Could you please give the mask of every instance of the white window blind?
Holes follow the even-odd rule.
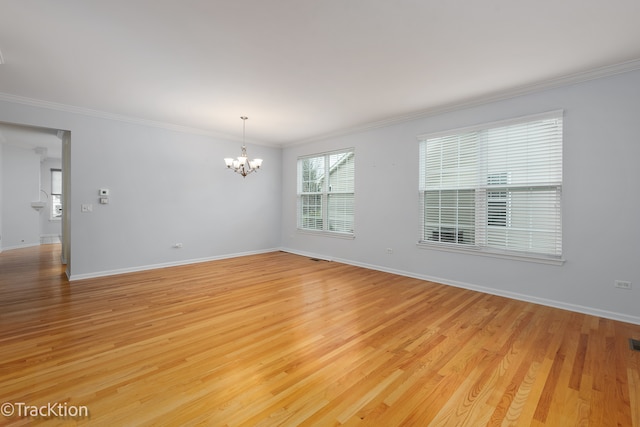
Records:
[[[443,246],[512,253],[538,255],[560,259],[562,252],[561,203],[562,177],[562,111],[441,134],[420,136],[420,198],[421,214],[420,243]]]
[[[355,166],[354,151],[351,149],[298,158],[298,202],[297,223],[298,229],[325,232],[340,233],[353,236],[354,230],[354,187]]]

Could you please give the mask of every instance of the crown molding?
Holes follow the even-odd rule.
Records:
[[[282,145],[283,147],[300,145],[375,129],[450,112],[461,109],[474,107],[521,96],[542,91],[586,82],[597,79],[640,70],[640,59],[633,60],[566,75],[493,93],[448,104],[433,107],[352,127],[338,130],[299,141]]]
[[[236,142],[243,142],[242,138],[236,135],[231,135],[218,132],[164,122],[145,119],[112,113],[48,101],[31,98],[0,92],[0,101],[4,101],[34,107],[81,115],[102,119],[117,121],[138,125],[157,128],[184,133],[213,137],[213,138]],[[245,142],[252,144],[266,146],[280,146],[259,141],[251,140]]]
[[[453,111],[482,105],[541,91],[585,82],[596,79],[639,70],[640,66],[640,58],[624,62],[566,75],[481,96],[417,111],[326,133],[302,140],[288,143],[272,144],[259,141],[246,141],[252,144],[275,147],[284,147],[300,145],[389,126]],[[128,116],[91,109],[4,93],[0,92],[0,100],[35,107],[105,119],[185,133],[208,136],[229,141],[242,142],[242,139],[237,136],[202,129]],[[4,61],[0,53],[0,65]]]

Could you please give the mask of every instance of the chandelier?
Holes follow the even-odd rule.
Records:
[[[238,173],[244,177],[253,172],[256,172],[261,166],[263,160],[261,159],[248,160],[245,143],[245,124],[248,117],[244,116],[239,117],[243,120],[243,143],[241,151],[241,155],[236,158],[238,159],[229,158],[225,158],[224,160],[227,167],[237,173]]]

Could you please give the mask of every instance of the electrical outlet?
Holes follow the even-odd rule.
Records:
[[[173,245],[173,249],[174,248],[178,249],[183,248],[183,243],[176,243]]]
[[[616,280],[613,285],[617,288],[623,289],[630,290],[632,289],[632,285],[631,282],[627,281]]]
[[[391,248],[386,248],[386,253],[389,254],[393,254],[393,249]]]

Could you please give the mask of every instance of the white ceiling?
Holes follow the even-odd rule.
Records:
[[[0,11],[0,51],[5,64],[0,65],[0,93],[136,119],[192,128],[215,134],[239,137],[242,127],[241,115],[247,115],[247,140],[276,145],[288,144],[378,123],[416,115],[584,72],[640,59],[640,0],[625,0],[183,0],[2,0]]]

